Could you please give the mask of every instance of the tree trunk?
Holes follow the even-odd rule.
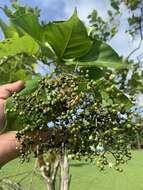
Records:
[[[54,187],[53,181],[49,181],[48,180],[47,185],[48,190],[55,190],[55,185]]]
[[[61,176],[60,186],[60,190],[69,190],[70,182],[71,177],[69,173],[69,163],[68,159],[67,152],[66,148],[63,146],[60,160],[60,166],[61,172],[60,176]]]
[[[50,159],[50,154],[49,156],[49,160],[45,161],[44,158],[43,154],[38,154],[38,161],[41,172],[44,179],[47,185],[48,190],[56,190],[55,184],[57,173],[59,167],[60,165],[60,190],[69,190],[70,183],[71,177],[69,173],[69,163],[68,158],[67,151],[64,145],[63,145],[61,154],[56,156],[54,154],[50,153],[51,154],[51,158],[55,156],[56,157],[54,159]]]
[[[38,161],[42,175],[45,180],[45,181],[47,185],[48,190],[55,190],[55,183],[57,172],[59,165],[59,160],[57,159],[53,162],[49,163],[51,162],[45,162],[44,159],[43,155],[38,155]]]

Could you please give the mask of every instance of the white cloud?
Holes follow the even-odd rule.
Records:
[[[143,94],[139,94],[137,98],[136,103],[138,106],[142,106],[143,108]]]
[[[108,0],[101,0],[103,1],[95,0],[67,0],[69,1],[65,0],[64,1],[65,6],[64,9],[64,14],[65,12],[66,16],[70,16],[72,13],[75,7],[77,8],[79,17],[84,21],[87,23],[88,22],[87,17],[94,9],[98,10],[99,15],[103,17],[104,18],[108,17],[107,16],[107,9],[110,7],[109,2]]]

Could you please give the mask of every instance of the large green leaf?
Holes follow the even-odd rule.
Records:
[[[94,59],[94,61],[89,61],[90,57],[89,58],[85,56],[85,58],[83,59],[79,59],[82,61],[68,61],[64,64],[68,65],[72,65],[87,66],[105,67],[114,68],[114,69],[125,68],[129,67],[129,65],[127,62],[123,62],[122,60],[113,48],[108,45],[104,43],[102,43],[99,49],[99,46],[96,47],[96,43],[95,46],[91,49],[91,60],[93,55]],[[90,52],[88,52],[88,56],[90,53]],[[94,55],[95,53],[95,57]]]
[[[36,54],[38,52],[39,48],[39,46],[30,36],[26,35],[25,36],[16,38],[11,38],[0,41],[0,58],[4,57],[5,56],[11,56],[21,53]]]
[[[43,40],[48,42],[51,46],[55,52],[57,56],[60,60],[63,59],[69,59],[79,57],[84,55],[88,52],[91,47],[92,43],[88,36],[87,31],[84,25],[77,16],[76,10],[73,15],[68,21],[62,22],[56,22],[50,23],[45,26]]]

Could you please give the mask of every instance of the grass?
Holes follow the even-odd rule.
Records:
[[[143,152],[141,151],[134,151],[133,154],[133,158],[128,164],[124,166],[124,172],[120,173],[115,171],[112,169],[108,169],[104,172],[100,172],[95,166],[82,162],[73,162],[71,163],[71,167],[72,181],[70,190],[143,190]],[[21,180],[22,184],[26,186],[26,190],[28,190],[29,182],[31,178],[32,174],[31,172],[34,164],[34,160],[30,164],[26,163],[25,162],[22,166],[17,159],[8,164],[1,170],[0,177],[16,175],[18,173],[26,173],[22,175],[17,177],[11,177],[17,181]],[[32,186],[34,190],[46,190],[45,184],[44,183],[39,174],[35,174],[33,178],[33,186]]]

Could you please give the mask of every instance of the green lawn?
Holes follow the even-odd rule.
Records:
[[[72,174],[72,178],[71,189],[69,190],[143,190],[143,152],[141,151],[136,151],[134,152],[133,153],[133,160],[128,163],[129,164],[124,166],[124,172],[122,173],[117,172],[112,169],[109,169],[103,172],[98,171],[98,169],[94,166],[86,163],[80,162],[72,162],[71,172]],[[30,180],[32,175],[31,172],[32,168],[34,164],[34,161],[31,162],[31,164],[26,163],[22,165],[20,164],[18,160],[15,160],[8,164],[1,170],[1,174],[0,178],[1,178],[8,175],[10,176],[18,174],[16,173],[21,173],[26,172],[26,173],[22,175],[17,177],[13,177],[13,179],[21,181],[26,186],[26,190],[28,189],[29,183]],[[41,178],[36,174],[33,179],[33,186],[32,186],[34,190],[46,190],[46,189],[43,182]]]

